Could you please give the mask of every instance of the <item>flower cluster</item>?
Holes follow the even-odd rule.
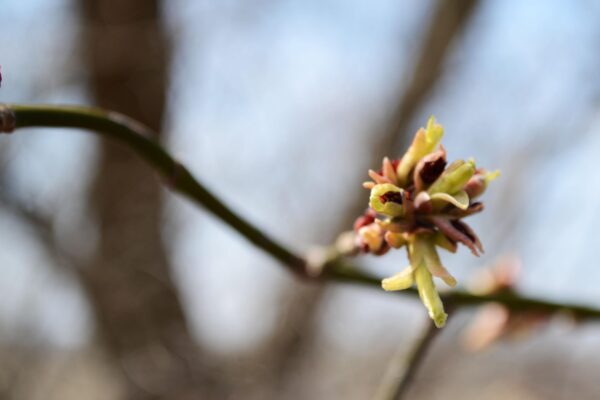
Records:
[[[459,160],[447,165],[445,149],[439,144],[443,134],[443,128],[431,116],[426,127],[418,130],[410,147],[400,160],[383,159],[381,171],[369,170],[369,176],[373,180],[362,184],[370,193],[369,208],[354,223],[357,246],[364,252],[382,255],[390,249],[406,246],[410,265],[399,273],[382,281],[382,287],[388,291],[406,289],[416,284],[420,296],[436,326],[443,327],[447,317],[433,281],[433,276],[441,278],[448,286],[456,286],[456,279],[442,266],[436,247],[441,247],[451,252],[456,252],[457,242],[466,245],[476,257],[484,250],[475,232],[461,219],[483,210],[483,204],[474,200],[485,191],[489,182],[498,176],[498,172],[490,172],[476,167],[473,160]]]

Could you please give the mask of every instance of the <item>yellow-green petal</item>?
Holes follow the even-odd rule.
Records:
[[[375,252],[380,250],[384,240],[383,233],[380,227],[376,224],[372,224],[362,227],[358,230],[358,234],[367,245],[370,251]]]
[[[444,326],[447,318],[441,299],[436,289],[430,271],[423,265],[419,265],[414,272],[414,278],[416,282],[420,298],[427,309],[430,317],[433,321],[436,327],[440,328]]]
[[[413,167],[417,164],[420,159],[434,150],[440,142],[444,132],[443,127],[439,124],[435,122],[435,118],[431,116],[428,121],[427,125],[425,129],[421,128],[416,134],[411,145],[402,158],[397,168],[398,179],[401,185],[405,184],[408,180],[408,176]]]
[[[414,281],[413,274],[413,268],[409,266],[399,273],[394,275],[391,277],[382,280],[382,288],[387,291],[395,291],[404,290],[409,288],[413,285]]]
[[[469,197],[463,189],[453,194],[450,194],[442,192],[433,194],[430,196],[431,200],[435,200],[452,204],[453,205],[462,210],[466,210],[469,206]],[[435,208],[435,201],[434,206]]]
[[[423,237],[417,236],[414,241],[413,246],[413,253],[418,254],[421,258],[427,268],[433,276],[440,278],[448,285],[452,287],[456,286],[457,282],[456,280],[442,264],[436,249],[435,246],[434,237],[432,236]]]

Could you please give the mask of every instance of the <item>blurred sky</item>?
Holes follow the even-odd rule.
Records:
[[[365,177],[365,149],[374,136],[373,127],[382,121],[409,75],[431,12],[431,1],[206,1],[178,0],[165,2],[165,16],[176,46],[166,127],[169,147],[198,177],[236,209],[291,246],[301,251],[334,239],[333,225],[346,199],[367,195],[360,186]],[[456,44],[434,92],[410,127],[416,129],[433,113],[446,128],[444,143],[451,159],[475,156],[480,165],[503,172],[485,195],[486,211],[470,220],[486,247],[486,255],[476,260],[463,248],[458,255],[443,255],[444,262],[464,284],[475,270],[508,253],[522,257],[524,268],[520,289],[530,295],[600,305],[596,284],[600,276],[596,254],[600,196],[600,179],[593,166],[600,148],[599,82],[597,72],[600,66],[598,8],[593,2],[490,0],[483,1],[464,34]],[[285,271],[219,222],[166,191],[165,233],[188,312],[200,340],[216,351],[235,352],[255,346],[270,330],[279,316],[279,302],[292,281]],[[69,0],[25,0],[2,3],[0,49],[3,78],[0,101],[17,102],[89,103],[77,43],[77,12]],[[59,265],[53,265],[38,242],[20,221],[3,210],[0,214],[0,333],[4,338],[28,332],[32,339],[60,346],[78,346],[89,340],[93,331],[89,310],[79,289]],[[80,258],[94,250],[94,223],[86,213],[85,196],[88,180],[94,170],[96,141],[89,135],[70,132],[38,130],[0,138],[0,147],[6,163],[0,175],[12,194],[55,218],[61,242]],[[349,347],[388,327],[386,316],[419,315],[423,310],[406,311],[397,300],[375,290],[337,288],[328,295],[321,313],[323,334]],[[407,264],[404,253],[398,252],[377,260],[361,259],[379,274],[390,274]]]

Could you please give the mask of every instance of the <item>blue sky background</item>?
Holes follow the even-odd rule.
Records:
[[[251,7],[240,1],[174,1],[165,2],[165,15],[176,46],[167,124],[168,146],[204,182],[240,212],[299,251],[332,241],[342,205],[333,200],[368,195],[359,188],[365,174],[366,148],[374,136],[373,126],[382,121],[410,73],[431,9],[431,1],[265,1]],[[505,254],[519,255],[525,269],[518,289],[535,296],[600,305],[596,282],[600,279],[597,257],[600,193],[596,161],[600,144],[598,23],[598,7],[592,2],[485,0],[450,56],[439,83],[411,127],[416,129],[433,113],[447,129],[444,143],[451,159],[474,156],[481,166],[501,169],[502,176],[485,195],[486,212],[471,219],[488,252],[478,260],[463,249],[456,255],[443,255],[444,262],[464,284],[475,270]],[[245,351],[263,341],[281,316],[279,305],[294,281],[276,264],[205,213],[166,192],[165,233],[187,309],[199,340],[218,352]],[[44,250],[21,222],[0,210],[0,336],[23,338],[24,330],[31,340],[67,347],[79,347],[92,339],[93,323],[81,291],[60,265],[52,265]],[[0,101],[21,102],[86,103],[85,72],[79,59],[76,9],[66,0],[30,0],[4,3],[0,21],[0,61],[4,78]],[[20,199],[54,217],[61,242],[79,258],[94,252],[94,227],[85,207],[85,192],[95,166],[96,139],[76,132],[38,130],[0,139],[6,162],[0,175]],[[359,354],[373,338],[400,327],[400,322],[421,317],[421,307],[371,290],[339,287],[329,291],[319,317],[323,343]],[[400,251],[381,259],[363,259],[376,273],[389,274],[407,264]]]

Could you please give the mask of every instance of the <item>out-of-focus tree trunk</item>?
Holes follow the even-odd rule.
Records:
[[[207,382],[201,378],[196,346],[189,332],[178,295],[174,286],[161,237],[161,189],[155,175],[126,148],[103,141],[98,172],[91,189],[91,204],[99,223],[99,246],[96,256],[83,272],[82,276],[97,318],[98,334],[108,353],[122,369],[127,385],[127,399],[167,399],[206,398]],[[84,0],[82,4],[84,31],[82,46],[86,56],[91,93],[99,106],[119,111],[141,121],[155,131],[160,133],[165,103],[169,54],[165,34],[160,23],[160,6],[158,0]]]

